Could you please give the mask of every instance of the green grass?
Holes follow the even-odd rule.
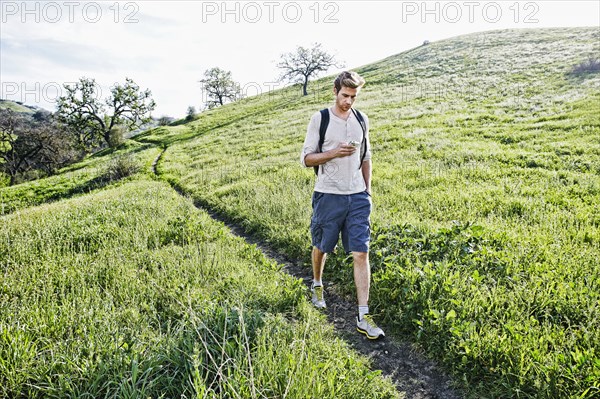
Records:
[[[20,211],[2,218],[0,248],[1,259],[0,302],[0,397],[30,397],[156,397],[247,398],[365,397],[396,398],[392,385],[368,369],[368,363],[352,352],[346,344],[333,336],[332,328],[308,305],[303,284],[281,272],[280,267],[199,210],[163,182],[137,181],[64,201]]]
[[[556,29],[497,31],[463,36],[420,47],[357,69],[367,80],[356,107],[370,115],[373,153],[374,229],[390,239],[375,240],[373,249],[389,255],[373,256],[372,306],[394,334],[411,337],[444,363],[465,386],[471,397],[586,398],[599,394],[600,368],[598,261],[600,250],[600,74],[571,75],[572,66],[598,52],[598,29]],[[193,197],[246,227],[289,255],[308,260],[310,203],[314,174],[299,167],[299,154],[310,115],[330,102],[331,77],[311,83],[313,95],[301,98],[294,87],[213,110],[186,125],[185,135],[168,127],[150,138],[170,145],[157,167],[161,176]],[[420,243],[458,239],[476,233],[478,245],[466,258],[442,252],[433,257],[420,251],[405,253],[405,238]],[[350,295],[353,283],[342,253],[325,277],[338,280]]]
[[[330,102],[332,76],[310,83],[311,95],[301,98],[298,85],[205,112],[189,124],[151,129],[117,152],[101,153],[50,178],[0,189],[2,212],[0,255],[0,396],[182,397],[391,397],[391,386],[340,341],[306,303],[306,290],[253,248],[230,236],[225,229],[149,174],[153,160],[166,148],[156,168],[160,178],[251,231],[288,255],[309,261],[310,198],[314,182],[313,170],[300,168],[299,155],[310,115]],[[599,53],[597,28],[503,30],[462,36],[419,47],[357,69],[367,80],[356,107],[369,114],[374,163],[371,307],[390,335],[411,339],[447,367],[470,398],[594,398],[600,394],[599,256],[600,246],[600,74],[571,75],[573,66]],[[327,263],[326,274],[345,294],[354,295],[349,258],[338,252]],[[118,157],[129,155],[140,172],[116,181],[108,178]]]

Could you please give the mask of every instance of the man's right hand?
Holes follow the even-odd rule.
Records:
[[[356,147],[353,146],[347,143],[341,142],[338,146],[338,147],[331,151],[334,151],[334,157],[336,158],[340,157],[344,157],[352,155],[356,151]]]
[[[335,148],[331,150],[325,152],[319,153],[313,153],[305,155],[305,165],[308,167],[317,166],[325,163],[335,158],[346,157],[352,155],[356,151],[355,147],[347,143],[342,142]]]

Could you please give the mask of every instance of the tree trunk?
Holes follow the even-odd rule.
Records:
[[[307,96],[308,95],[307,90],[308,81],[308,77],[305,77],[305,78],[303,86],[303,96]]]

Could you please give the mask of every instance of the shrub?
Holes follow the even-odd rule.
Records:
[[[587,60],[584,61],[579,64],[574,66],[571,72],[573,74],[592,73],[600,71],[600,59],[597,59],[590,56]]]
[[[122,156],[118,157],[110,163],[107,172],[107,176],[108,180],[112,181],[121,179],[132,175],[136,173],[140,170],[139,166],[131,156]]]
[[[168,116],[161,116],[157,121],[159,126],[166,126],[170,124],[176,120],[172,117]]]

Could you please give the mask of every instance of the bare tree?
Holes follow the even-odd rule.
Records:
[[[230,101],[236,101],[240,96],[240,85],[232,79],[232,75],[230,71],[226,71],[218,67],[214,67],[205,71],[204,78],[198,81],[202,83],[202,89],[206,94],[206,99],[205,103],[208,108],[211,109],[217,106],[221,106]]]
[[[88,152],[101,145],[102,141],[108,144],[115,141],[111,134],[117,126],[121,125],[127,129],[132,130],[151,120],[150,114],[154,109],[156,105],[151,96],[150,90],[141,91],[138,85],[132,79],[126,78],[125,85],[115,84],[111,89],[111,95],[103,103],[98,97],[96,80],[83,77],[73,86],[65,85],[66,95],[59,97],[57,114],[60,121],[66,124],[77,135],[78,141],[84,150]]]
[[[317,76],[322,72],[327,71],[330,67],[334,66],[341,69],[344,65],[335,60],[335,56],[328,53],[321,48],[321,44],[316,43],[310,48],[306,48],[299,45],[294,52],[283,54],[280,61],[276,66],[282,70],[279,80],[303,84],[303,94],[305,97],[308,93],[307,88],[309,80],[312,76]]]

